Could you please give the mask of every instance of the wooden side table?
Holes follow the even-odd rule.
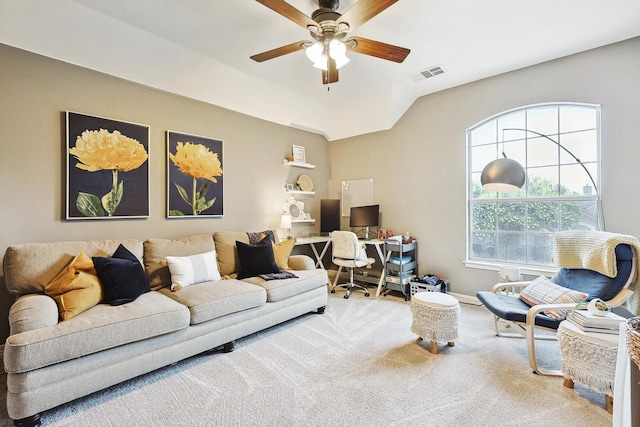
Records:
[[[569,321],[562,321],[558,328],[557,336],[562,358],[562,372],[564,379],[564,386],[571,388],[577,382],[595,391],[605,394],[606,408],[609,413],[613,412],[614,381],[615,377],[619,335],[615,334],[585,332]]]

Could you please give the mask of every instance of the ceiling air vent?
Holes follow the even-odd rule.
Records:
[[[415,83],[416,82],[423,80],[421,79],[426,79],[440,75],[445,73],[444,69],[440,66],[434,66],[428,68],[413,76],[412,77]]]

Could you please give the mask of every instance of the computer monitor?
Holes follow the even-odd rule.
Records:
[[[340,230],[341,226],[340,199],[321,199],[320,214],[320,235],[327,235],[333,231]]]
[[[351,207],[350,212],[350,227],[363,227],[365,230],[365,238],[369,240],[369,227],[373,227],[378,226],[379,222],[379,205],[371,205],[367,206]]]

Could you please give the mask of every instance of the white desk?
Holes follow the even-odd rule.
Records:
[[[378,281],[376,296],[377,297],[379,296],[382,290],[385,281],[384,272],[384,266],[386,261],[385,256],[383,249],[385,242],[384,240],[373,239],[361,240],[358,241],[366,245],[375,246],[379,261],[381,262],[382,267],[382,271]]]
[[[331,238],[327,236],[314,236],[310,237],[302,237],[296,238],[296,242],[295,245],[310,245],[316,258],[316,267],[326,269],[322,261],[331,243]],[[375,246],[379,261],[382,263],[383,272],[378,280],[377,285],[376,298],[380,295],[382,289],[384,284],[384,272],[385,256],[383,250],[384,240],[370,239],[364,240],[359,240],[360,243],[371,246]],[[323,245],[320,253],[318,252],[318,248],[316,244]]]
[[[331,238],[327,236],[314,236],[310,237],[300,237],[296,239],[295,245],[309,245],[312,249],[316,258],[316,262],[315,266],[318,268],[326,269],[322,261],[329,247],[331,242]],[[316,244],[324,244],[320,253],[318,251]]]

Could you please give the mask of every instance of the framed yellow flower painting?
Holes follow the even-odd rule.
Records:
[[[150,126],[66,111],[67,177],[66,208],[66,219],[96,219],[147,218],[149,214],[149,150]]]
[[[167,218],[204,217],[219,217],[223,215],[223,141],[216,139],[171,131],[167,131],[167,145],[168,149],[167,162],[168,177],[167,182]]]

